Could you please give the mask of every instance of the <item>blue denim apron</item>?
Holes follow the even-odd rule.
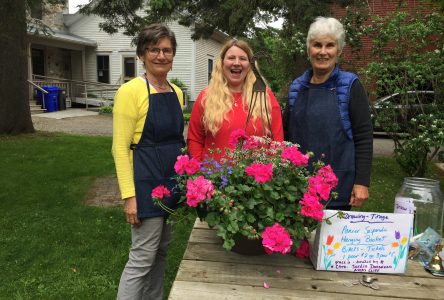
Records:
[[[183,115],[176,92],[150,94],[149,86],[147,81],[148,97],[148,110],[142,134],[139,143],[131,145],[133,152],[133,164],[137,206],[137,214],[140,219],[149,217],[164,216],[166,212],[154,204],[152,200],[151,193],[154,188],[161,184],[167,187],[171,192],[171,197],[165,199],[165,204],[169,207],[173,209],[177,208],[177,202],[180,198],[179,191],[176,185],[174,166],[177,156],[181,154],[181,149],[185,144],[183,136],[184,124]],[[170,86],[173,91],[175,90]]]
[[[306,91],[300,93],[294,107],[291,112],[289,123],[289,141],[299,144],[302,152],[311,151],[315,154],[310,160],[309,164],[321,158],[326,164],[330,164],[339,181],[338,185],[334,191],[338,192],[339,197],[328,204],[328,208],[334,209],[338,207],[348,206],[355,178],[355,158],[354,141],[348,138],[342,123],[339,110],[337,97],[335,89],[321,89],[311,88]]]

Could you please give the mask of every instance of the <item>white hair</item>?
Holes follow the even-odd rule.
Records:
[[[336,19],[332,17],[317,17],[314,22],[310,25],[307,36],[306,42],[307,50],[309,49],[309,45],[310,41],[316,38],[321,36],[332,35],[336,40],[338,44],[339,50],[341,52],[345,45],[345,31],[343,25]]]

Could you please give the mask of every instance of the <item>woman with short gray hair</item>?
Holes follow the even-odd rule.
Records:
[[[331,165],[339,181],[336,190],[338,197],[326,206],[331,209],[346,210],[361,206],[369,197],[368,189],[370,181],[373,145],[373,132],[367,95],[357,76],[352,73],[340,70],[338,62],[345,45],[345,32],[342,24],[335,18],[318,17],[310,26],[307,36],[307,52],[312,68],[308,70],[301,76],[294,80],[290,87],[287,106],[284,115],[284,131],[286,140],[299,144],[303,152],[312,151],[315,155],[309,160],[313,162],[322,159],[325,163]]]

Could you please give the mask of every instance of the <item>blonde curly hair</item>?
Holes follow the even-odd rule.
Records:
[[[227,52],[231,47],[235,46],[245,51],[251,63],[253,56],[253,52],[249,45],[244,41],[236,39],[232,39],[225,43],[216,62],[216,66],[212,73],[210,82],[202,102],[202,106],[204,110],[202,120],[206,130],[208,130],[214,137],[222,125],[223,120],[227,120],[227,113],[232,109],[232,105],[234,101],[234,97],[232,93],[229,89],[227,80],[223,74],[223,61]],[[267,106],[261,105],[261,99],[257,99],[252,112],[251,121],[255,124],[257,118],[261,118],[267,135],[272,132],[269,126],[269,121],[271,124],[271,107],[270,100],[267,93],[265,93]],[[256,79],[251,67],[246,76],[242,91],[242,107],[248,112],[253,101],[253,85]]]

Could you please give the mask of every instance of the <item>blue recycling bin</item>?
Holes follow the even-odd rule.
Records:
[[[47,112],[53,112],[58,111],[58,100],[60,88],[56,86],[43,86],[42,88],[48,92],[48,94],[43,94],[44,100],[45,108]]]

